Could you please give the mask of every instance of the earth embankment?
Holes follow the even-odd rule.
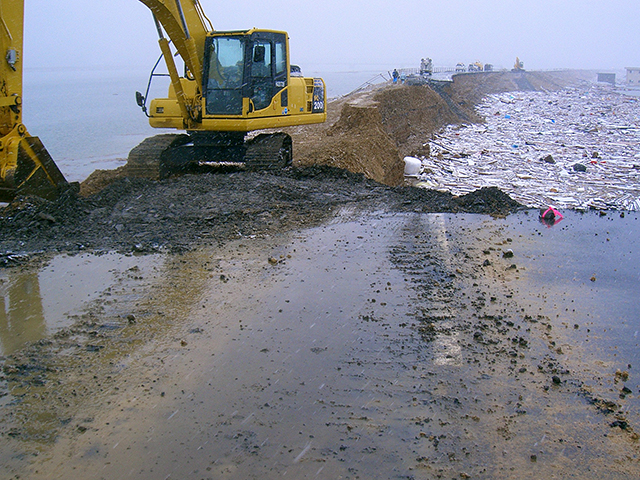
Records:
[[[433,82],[423,85],[405,85],[385,83],[329,101],[327,107],[327,122],[323,124],[292,127],[286,130],[293,137],[294,151],[294,166],[325,165],[363,174],[370,179],[389,186],[402,186],[404,168],[403,157],[409,155],[429,155],[428,141],[434,133],[449,124],[478,123],[484,121],[475,111],[475,107],[487,94],[523,90],[557,90],[593,76],[589,71],[527,72],[505,72],[507,71],[454,75],[452,82]],[[130,177],[157,179],[157,172],[138,158],[150,139],[132,151],[127,164],[115,170],[97,170],[81,184],[82,196],[92,195],[119,178]],[[158,135],[153,142],[167,142],[167,135]]]
[[[559,90],[577,82],[591,78],[592,73],[585,71],[529,72],[504,72],[453,75],[453,82],[434,82],[424,85],[383,84],[333,100],[328,104],[328,119],[326,124],[292,128],[289,133],[294,137],[296,165],[328,165],[363,174],[369,178],[390,186],[402,185],[404,168],[403,157],[409,155],[429,155],[428,142],[432,135],[446,125],[466,123],[478,123],[484,120],[475,112],[475,107],[487,94],[523,90]]]

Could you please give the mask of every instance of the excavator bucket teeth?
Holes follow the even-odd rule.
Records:
[[[69,184],[38,137],[26,137],[21,140],[18,150],[17,166],[13,175],[12,181],[13,185],[3,189],[3,198],[10,200],[17,195],[34,195],[51,200],[57,198],[61,192],[74,187]]]

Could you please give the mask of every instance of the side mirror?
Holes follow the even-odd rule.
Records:
[[[138,106],[144,109],[145,105],[145,97],[138,91],[136,91],[136,102]]]

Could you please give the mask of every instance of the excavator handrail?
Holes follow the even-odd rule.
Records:
[[[199,0],[138,0],[150,9],[154,17],[160,24],[184,61],[190,72],[195,76],[198,85],[201,85],[202,77],[202,65],[201,60],[204,56],[204,40],[208,31],[203,19],[203,12]]]

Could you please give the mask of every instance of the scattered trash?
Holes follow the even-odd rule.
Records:
[[[420,159],[413,157],[406,156],[408,157],[404,157],[405,166],[404,173],[405,176],[410,176],[415,177],[419,175],[421,170],[422,163]]]
[[[549,206],[547,210],[546,210],[540,214],[540,221],[549,227],[553,226],[560,222],[563,218],[562,214],[551,206]]]
[[[515,92],[488,96],[476,110],[487,122],[480,124],[447,127],[429,142],[431,156],[422,158],[422,170],[415,182],[419,186],[462,195],[483,187],[497,187],[522,204],[535,208],[546,208],[552,204],[558,208],[640,210],[640,99],[623,95],[610,86],[586,83],[580,86],[555,92]]]

